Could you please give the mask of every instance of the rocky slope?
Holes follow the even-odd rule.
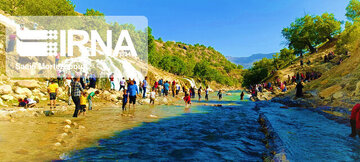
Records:
[[[314,71],[322,73],[322,76],[318,79],[305,84],[304,91],[306,100],[313,104],[315,106],[329,106],[351,108],[354,104],[359,102],[360,92],[360,82],[359,78],[360,74],[359,67],[360,69],[360,53],[359,48],[353,51],[349,51],[349,55],[335,53],[335,58],[330,61],[331,62],[324,63],[324,56],[330,52],[335,51],[336,45],[336,39],[335,41],[326,43],[320,47],[317,53],[303,55],[303,58],[299,58],[286,68],[276,71],[274,75],[270,77],[267,81],[274,81],[276,77],[279,77],[281,81],[287,81],[288,75],[292,76],[299,72]],[[277,93],[277,95],[284,95],[288,97],[295,97],[295,85],[292,85],[288,87],[289,91],[285,94]],[[303,60],[304,65],[300,67],[300,60]],[[312,61],[310,65],[305,64],[308,60]],[[340,58],[344,60],[341,64],[338,64]],[[273,94],[269,96],[275,96]]]

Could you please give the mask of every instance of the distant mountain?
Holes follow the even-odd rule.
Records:
[[[251,67],[252,67],[253,63],[262,59],[263,58],[272,58],[273,54],[276,54],[274,53],[264,54],[258,53],[260,54],[254,54],[248,57],[237,57],[227,56],[226,58],[230,61],[236,64],[242,65],[245,68],[243,69],[247,69]]]

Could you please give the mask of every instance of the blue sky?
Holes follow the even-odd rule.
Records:
[[[284,47],[284,40],[281,35],[281,30],[295,20],[295,18],[304,16],[306,14],[319,15],[325,12],[334,13],[336,18],[340,20],[346,20],[345,13],[345,9],[349,0],[226,0],[222,1],[218,0],[119,0],[72,0],[76,6],[76,11],[84,13],[88,7],[101,11],[107,16],[147,16],[149,26],[153,29],[153,34],[155,38],[162,37],[163,40],[178,41],[193,44],[198,43],[213,47],[226,56],[247,56],[257,53],[266,53],[277,52]]]

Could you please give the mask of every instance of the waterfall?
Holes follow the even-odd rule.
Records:
[[[144,79],[144,75],[140,70],[136,69],[134,65],[131,63],[125,58],[119,58],[111,56],[105,56],[105,59],[93,59],[89,57],[86,55],[82,55],[74,58],[67,59],[59,63],[59,65],[76,65],[80,64],[84,66],[83,67],[82,72],[85,72],[86,74],[90,73],[92,68],[93,69],[95,68],[99,71],[101,71],[100,76],[102,78],[108,78],[113,72],[114,74],[115,89],[119,89],[120,87],[120,81],[123,77],[126,79],[130,78],[136,80],[137,84]],[[102,52],[100,51],[96,51],[100,54],[102,54]],[[93,67],[93,65],[97,65],[97,67]],[[90,48],[87,49],[90,51]],[[68,71],[64,71],[65,73]]]
[[[136,80],[137,84],[144,79],[144,75],[146,75],[147,69],[147,63],[139,61],[132,61],[130,59],[123,57],[122,58],[111,56],[106,56],[102,51],[98,50],[97,51],[98,54],[101,55],[101,59],[92,57],[88,57],[91,49],[88,46],[85,50],[79,51],[83,54],[77,57],[72,57],[65,59],[60,59],[59,66],[65,66],[82,65],[81,72],[85,72],[87,74],[91,72],[95,69],[101,72],[98,77],[104,77],[108,78],[110,74],[114,73],[115,89],[119,89],[120,85],[119,86],[120,80],[124,77],[126,79],[130,78]],[[14,31],[20,30],[21,26],[12,19],[4,15],[0,14],[0,23]],[[63,71],[65,74],[70,71],[65,69]],[[28,30],[26,27],[24,30]],[[64,56],[60,58],[65,58]]]

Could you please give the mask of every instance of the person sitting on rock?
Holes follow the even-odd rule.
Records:
[[[25,109],[28,103],[27,98],[24,99],[20,98],[19,100],[18,98],[19,105],[18,103],[18,107],[25,107]]]
[[[348,136],[353,137],[355,137],[357,133],[358,134],[360,138],[360,133],[359,131],[360,127],[359,112],[360,108],[360,104],[356,104],[352,109],[350,118],[351,130],[351,134]]]

